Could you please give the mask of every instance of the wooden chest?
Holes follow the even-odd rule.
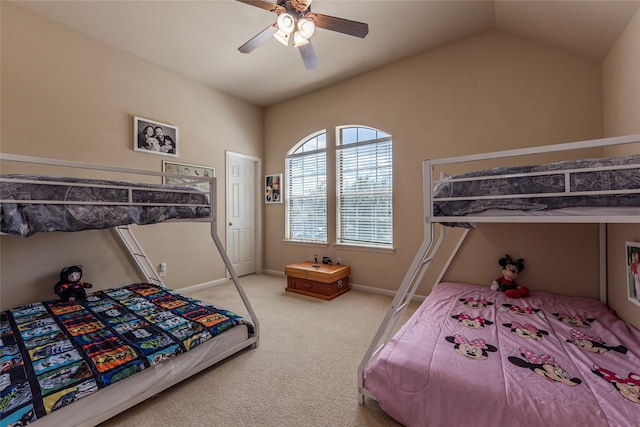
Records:
[[[285,266],[285,273],[287,277],[287,284],[286,291],[298,293],[323,299],[330,300],[348,291],[349,287],[348,278],[350,274],[350,267],[343,265],[320,264],[318,267],[313,267],[313,262],[309,261]]]

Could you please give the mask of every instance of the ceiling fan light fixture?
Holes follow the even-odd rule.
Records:
[[[301,37],[305,39],[309,39],[315,32],[316,26],[314,22],[308,19],[304,18],[300,18],[297,22],[297,26],[299,31],[295,33],[300,33]]]
[[[289,46],[289,34],[282,31],[283,30],[278,30],[274,35],[273,37],[285,46]]]
[[[294,30],[296,21],[294,17],[289,14],[285,13],[281,13],[277,19],[277,25],[279,30],[287,34],[291,34]]]
[[[276,21],[237,49],[242,53],[248,53],[267,41],[272,36],[285,46],[293,46],[297,48],[307,69],[312,70],[318,68],[318,60],[313,45],[309,39],[314,35],[316,27],[361,38],[365,37],[369,31],[368,24],[338,17],[311,12],[310,5],[312,0],[238,0],[236,1],[266,10],[277,15]]]
[[[295,31],[294,33],[293,42],[293,46],[295,47],[299,47],[309,43],[309,42],[308,38],[304,37],[304,35],[300,32],[302,31]]]

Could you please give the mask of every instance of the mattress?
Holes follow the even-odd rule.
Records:
[[[517,211],[520,216],[543,211],[559,211],[576,208],[636,208],[640,215],[640,154],[617,158],[587,159],[566,161],[534,166],[502,167],[454,175],[443,180],[434,187],[434,217],[446,217],[474,215],[490,210]],[[626,190],[637,190],[630,193]]]
[[[151,224],[171,219],[200,218],[210,217],[212,211],[208,195],[193,188],[177,186],[146,184],[135,184],[104,180],[54,177],[39,175],[3,175],[0,180],[0,231],[7,234],[23,237],[27,237],[39,232],[64,231],[78,231],[90,229],[100,229],[130,224]]]
[[[534,291],[529,298],[511,299],[485,286],[441,282],[408,321],[384,347],[377,358],[364,369],[364,387],[375,396],[384,411],[405,426],[439,426],[452,425],[558,426],[574,425],[593,427],[630,425],[640,419],[640,332],[619,319],[600,302],[589,298],[559,296],[551,293]]]
[[[41,302],[1,312],[0,335],[1,342],[0,413],[2,425],[25,424],[47,416],[111,387],[121,385],[150,369],[161,375],[160,386],[175,379],[184,368],[188,372],[221,352],[191,353],[193,349],[240,326],[242,331],[232,339],[218,339],[225,345],[237,345],[239,336],[247,340],[247,334],[253,334],[253,326],[236,314],[156,285],[140,283],[92,293],[84,301],[66,302],[59,300]],[[153,389],[154,375],[145,375],[145,392]],[[103,413],[110,409],[101,398]],[[165,361],[172,361],[171,365],[164,365]]]

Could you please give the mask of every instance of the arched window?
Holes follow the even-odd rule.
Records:
[[[370,127],[352,125],[336,127],[336,145],[327,146],[326,129],[310,135],[295,145],[287,154],[285,178],[286,240],[328,243],[327,180],[336,180],[336,219],[335,242],[342,245],[389,249],[393,247],[393,167],[391,135]],[[327,176],[327,150],[334,150],[336,162],[335,176]]]
[[[326,202],[327,198],[326,173],[326,131],[321,131],[308,137],[294,146],[289,152],[286,159],[286,239],[293,240],[319,242],[327,243],[327,221]]]
[[[351,245],[393,247],[393,217],[392,204],[393,183],[392,140],[391,135],[372,128],[357,126],[344,126],[338,128],[336,145],[337,203],[337,224],[336,237],[337,243]]]

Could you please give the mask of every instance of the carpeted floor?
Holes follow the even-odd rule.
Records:
[[[252,275],[240,278],[260,323],[261,332],[259,348],[244,351],[182,382],[160,394],[103,423],[101,427],[124,426],[245,426],[304,427],[395,426],[399,425],[382,411],[375,401],[368,400],[364,406],[357,403],[357,368],[391,301],[392,297],[353,290],[330,301],[285,292],[286,278],[269,275]],[[228,283],[192,293],[193,297],[208,301],[242,314],[246,313],[232,283]],[[407,315],[414,311],[418,304],[411,303]]]

